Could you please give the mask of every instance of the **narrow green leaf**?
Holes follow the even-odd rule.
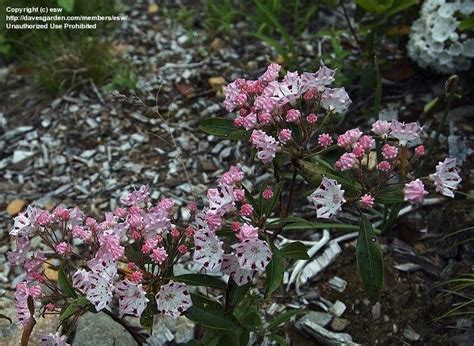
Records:
[[[213,118],[209,118],[202,120],[199,124],[199,129],[205,133],[225,138],[239,140],[247,140],[250,136],[250,131],[242,130],[235,127],[232,120],[224,118],[215,117]]]
[[[219,289],[225,290],[227,286],[225,282],[216,277],[208,275],[202,274],[182,274],[184,275],[174,276],[173,280],[184,283],[191,286],[200,286],[211,287]]]
[[[89,309],[93,306],[86,297],[82,296],[73,300],[65,309],[61,314],[60,317],[60,321],[62,322],[68,318],[74,315],[81,310],[88,309]]]
[[[195,322],[203,325],[207,327],[212,329],[225,330],[230,331],[239,329],[238,325],[232,322],[230,318],[222,313],[214,309],[209,309],[195,305],[192,305],[185,313],[186,317]]]
[[[272,330],[278,327],[289,320],[294,316],[303,312],[300,310],[287,310],[279,315],[275,318],[273,320],[268,326],[268,330]]]
[[[250,282],[244,285],[240,286],[237,285],[234,280],[230,276],[228,284],[229,296],[230,301],[234,306],[239,304],[249,291],[251,283]]]
[[[359,230],[360,226],[338,223],[322,223],[302,222],[298,222],[296,223],[291,223],[284,226],[283,229],[284,231],[291,230],[297,230],[318,229],[334,229],[355,230]]]
[[[395,204],[399,203],[404,202],[404,198],[403,187],[401,186],[388,186],[378,193],[374,200],[378,203],[379,203],[387,205],[390,204]]]
[[[306,247],[304,244],[298,241],[294,241],[280,248],[281,255],[286,258],[297,259],[309,259],[309,258]]]
[[[461,21],[458,27],[460,31],[470,31],[474,30],[474,16],[471,16],[466,18]]]
[[[362,217],[356,251],[357,264],[360,277],[361,277],[364,289],[367,296],[374,305],[378,300],[382,291],[384,278],[384,273],[382,252],[372,225],[365,215],[362,215]]]
[[[281,193],[283,186],[284,182],[279,182],[274,186],[272,190],[273,192],[273,196],[270,201],[264,204],[263,212],[267,217],[271,215],[271,214],[277,206],[279,202]]]
[[[266,289],[265,296],[268,297],[276,290],[277,290],[281,283],[283,279],[284,269],[284,265],[282,256],[280,252],[277,248],[273,247],[272,250],[272,258],[270,262],[266,268]]]
[[[69,297],[73,298],[77,298],[77,295],[73,287],[69,281],[65,273],[64,268],[62,265],[59,269],[58,276],[58,284],[62,292]]]
[[[242,324],[248,327],[256,329],[262,325],[262,321],[260,315],[256,312],[250,312],[243,317],[241,321]]]
[[[141,326],[151,332],[152,331],[154,315],[158,314],[157,305],[155,297],[155,295],[151,293],[147,293],[146,296],[147,297],[149,301],[140,318],[140,322]]]
[[[285,338],[281,336],[274,334],[270,334],[272,335],[268,335],[268,338],[274,341],[280,346],[287,346],[288,344]]]

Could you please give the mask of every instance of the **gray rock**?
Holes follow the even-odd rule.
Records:
[[[340,317],[344,313],[346,309],[346,305],[340,301],[337,301],[330,307],[329,312],[331,313],[335,316]]]
[[[331,328],[333,331],[340,332],[345,330],[349,323],[350,322],[346,319],[335,317],[331,323]]]
[[[297,326],[299,330],[303,332],[303,333],[312,337],[322,344],[325,345],[335,346],[338,345],[360,345],[353,342],[352,338],[349,334],[343,333],[337,333],[329,331],[315,323],[308,320],[298,326]]]
[[[372,308],[371,310],[372,318],[375,320],[379,319],[381,315],[381,305],[378,301]]]
[[[12,163],[13,165],[17,165],[22,163],[30,159],[34,156],[34,152],[23,150],[19,150],[19,149],[14,151],[12,159]]]
[[[309,321],[323,327],[327,326],[331,321],[332,319],[332,315],[328,313],[315,311],[313,311],[308,313],[297,321],[296,324],[297,328],[299,329],[298,325],[304,324],[307,321]]]
[[[345,289],[347,285],[347,281],[337,276],[335,276],[329,280],[330,287],[342,293]]]
[[[404,329],[403,334],[403,335],[407,340],[412,341],[417,341],[420,339],[420,335],[414,331],[414,329],[409,325]]]
[[[103,313],[92,313],[88,312],[79,318],[76,333],[73,344],[79,346],[95,346],[99,345],[104,346],[118,346],[120,345],[125,346],[138,345],[133,338],[126,330],[126,329],[119,324],[113,321],[110,317]]]
[[[179,344],[185,344],[194,339],[194,331],[195,323],[183,316],[181,316],[175,320],[167,316],[161,315],[154,315],[153,331],[152,334],[147,340],[148,344],[155,346],[161,346],[173,341]]]

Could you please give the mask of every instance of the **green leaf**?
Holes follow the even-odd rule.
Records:
[[[236,331],[239,330],[239,326],[231,321],[231,319],[218,310],[207,307],[197,306],[199,305],[192,305],[185,313],[186,317],[195,322],[203,325],[209,328],[214,329],[231,331],[234,330]]]
[[[72,12],[74,7],[75,1],[76,0],[58,0],[57,2],[59,6],[63,8],[68,12]]]
[[[225,282],[216,277],[208,275],[202,274],[182,274],[184,275],[174,276],[173,280],[184,283],[191,286],[200,286],[211,287],[219,289],[225,290],[227,286]]]
[[[58,284],[62,292],[69,297],[73,298],[77,298],[77,295],[73,287],[69,281],[65,273],[64,268],[62,265],[59,269],[58,276]]]
[[[458,27],[460,31],[470,31],[474,30],[474,16],[471,16],[466,18],[461,21]]]
[[[280,248],[281,255],[286,258],[295,259],[302,259],[302,260],[311,258],[308,255],[306,247],[304,244],[298,241],[294,241]]]
[[[155,297],[156,296],[152,293],[147,293],[146,296],[147,297],[149,301],[140,318],[140,322],[141,326],[151,332],[152,331],[154,315],[158,314],[157,305]]]
[[[272,258],[270,262],[266,268],[266,289],[265,296],[268,297],[276,290],[277,290],[281,283],[283,279],[284,269],[284,265],[282,256],[280,252],[277,248],[273,247],[272,250]]]
[[[378,300],[382,291],[384,278],[384,272],[382,252],[372,225],[365,215],[362,215],[362,217],[356,251],[357,265],[360,277],[361,277],[364,289],[367,296],[374,305]]]
[[[86,297],[82,296],[73,300],[65,309],[61,314],[60,317],[60,321],[62,322],[70,317],[74,315],[78,312],[85,309],[89,309],[93,308],[93,306]]]
[[[398,0],[393,2],[393,6],[391,6],[389,10],[383,13],[386,16],[390,17],[395,15],[407,9],[412,6],[416,5],[420,1],[416,0]]]
[[[245,140],[249,139],[250,135],[250,131],[242,130],[235,127],[232,120],[224,118],[216,117],[212,118],[208,118],[203,120],[199,123],[199,129],[205,133],[225,138],[239,140]]]
[[[247,314],[242,318],[241,323],[246,326],[254,329],[258,328],[262,325],[262,321],[260,315],[256,312],[251,312]]]
[[[250,288],[251,284],[251,282],[241,286],[238,286],[232,278],[231,276],[229,279],[228,285],[229,295],[230,302],[234,305],[238,305],[246,295],[248,292]]]
[[[272,330],[278,327],[289,320],[294,316],[303,312],[300,310],[287,310],[279,315],[275,318],[273,320],[268,326],[268,330]]]
[[[393,2],[393,0],[356,0],[356,4],[358,5],[367,11],[372,13],[381,14],[392,6]]]

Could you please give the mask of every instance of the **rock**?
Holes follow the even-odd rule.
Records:
[[[303,324],[307,321],[309,321],[323,327],[327,326],[331,321],[333,317],[331,314],[325,312],[311,311],[298,320],[295,325],[297,326]]]
[[[329,331],[325,329],[317,324],[310,321],[311,320],[307,320],[297,326],[299,330],[303,332],[303,333],[312,337],[322,344],[325,345],[335,346],[338,345],[360,345],[353,342],[352,338],[349,334],[343,333],[337,333]]]
[[[381,305],[378,301],[376,304],[372,306],[371,312],[372,314],[372,318],[375,320],[379,319],[381,315]]]
[[[409,325],[404,329],[403,334],[403,335],[407,340],[412,341],[417,341],[420,339],[420,335],[414,331],[414,329]]]
[[[115,322],[108,316],[104,313],[95,313],[87,312],[79,318],[76,331],[76,334],[74,338],[74,345],[81,346],[95,346],[99,345],[104,346],[110,345],[117,346],[121,345],[124,346],[138,345],[133,338],[126,330],[126,329],[119,324]]]
[[[10,216],[14,216],[18,214],[19,212],[23,210],[24,206],[26,205],[26,201],[25,201],[21,199],[16,199],[14,200],[8,204],[7,209],[6,207],[7,212]]]
[[[346,319],[335,317],[331,323],[331,328],[333,331],[340,332],[344,330],[346,330],[345,329],[349,323],[350,322]]]
[[[340,317],[344,313],[346,309],[346,305],[340,301],[337,301],[330,307],[329,312],[331,313],[335,316]]]
[[[329,280],[330,287],[336,290],[337,291],[342,293],[345,289],[347,285],[347,281],[337,276],[335,276]]]
[[[15,165],[20,165],[25,162],[32,158],[34,156],[34,152],[19,149],[14,151],[12,159],[12,164]]]
[[[195,324],[184,316],[181,316],[175,320],[167,316],[161,315],[154,315],[153,332],[150,338],[147,339],[148,344],[155,346],[161,346],[173,341],[178,344],[185,344],[194,339],[194,330]]]

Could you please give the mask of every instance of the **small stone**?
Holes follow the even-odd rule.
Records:
[[[311,311],[305,315],[296,322],[296,324],[302,324],[306,322],[307,321],[309,321],[318,325],[322,327],[324,327],[330,323],[333,317],[331,314],[324,312],[315,311]]]
[[[332,330],[337,332],[344,331],[348,325],[349,323],[350,322],[346,319],[335,317],[331,323],[331,328]]]
[[[10,216],[14,216],[18,214],[23,209],[26,204],[26,201],[20,199],[16,199],[14,200],[8,204],[7,208],[7,212]]]
[[[414,331],[414,329],[409,325],[404,329],[403,334],[403,336],[410,341],[417,341],[420,339],[420,335]]]
[[[378,301],[376,304],[372,306],[371,312],[372,314],[372,318],[375,320],[379,319],[381,315],[381,305]]]
[[[150,5],[149,3],[148,10],[148,14],[155,14],[159,12],[159,5],[155,4],[156,3],[151,3]]]
[[[12,160],[12,164],[17,165],[15,164],[20,164],[26,161],[34,156],[34,152],[23,150],[15,150],[13,156]]]
[[[73,344],[84,346],[93,346],[100,345],[106,346],[110,345],[119,346],[127,346],[138,345],[133,338],[124,327],[114,321],[104,313],[95,313],[87,312],[79,318]]]
[[[346,309],[346,305],[340,301],[338,300],[333,304],[329,310],[329,312],[338,317],[342,316]]]
[[[329,280],[330,287],[342,293],[345,289],[347,285],[347,281],[337,276],[335,276]]]

